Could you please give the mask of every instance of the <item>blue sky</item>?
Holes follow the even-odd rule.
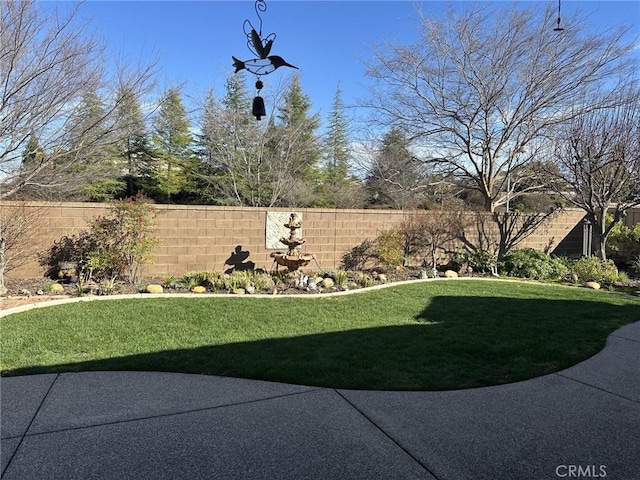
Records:
[[[253,1],[103,1],[89,0],[81,6],[80,14],[91,18],[93,27],[104,39],[110,52],[132,62],[154,58],[158,63],[158,95],[166,88],[182,83],[185,97],[201,98],[211,86],[218,95],[223,95],[225,79],[233,72],[231,55],[245,60],[254,57],[247,48],[242,23],[248,18],[257,28],[258,22]],[[326,118],[339,82],[345,104],[352,104],[366,92],[365,63],[372,57],[372,45],[386,40],[409,43],[416,38],[418,21],[415,1],[366,1],[266,0],[267,11],[263,13],[263,36],[275,31],[277,36],[271,53],[282,57],[298,67],[304,92],[310,97],[314,111]],[[640,4],[637,0],[619,1],[572,1],[562,0],[562,12],[568,14],[577,8],[587,13],[594,29],[599,30],[622,24],[632,25],[636,37],[640,31]],[[273,74],[263,77],[266,94],[276,89],[278,84],[290,77],[293,70],[282,68]],[[427,1],[420,4],[426,15],[443,16],[447,2]],[[554,2],[537,2],[541,9],[545,3],[558,4]],[[462,7],[465,2],[450,2]],[[499,2],[508,7],[512,2]]]

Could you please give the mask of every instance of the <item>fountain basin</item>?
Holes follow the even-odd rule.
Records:
[[[278,265],[286,267],[291,272],[295,271],[302,267],[306,266],[314,259],[314,255],[306,254],[295,255],[291,256],[285,253],[281,252],[274,252],[270,254],[270,255]]]

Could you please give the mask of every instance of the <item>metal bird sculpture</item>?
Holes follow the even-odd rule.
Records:
[[[263,98],[259,94],[263,87],[263,83],[260,79],[262,75],[266,75],[283,66],[297,69],[299,68],[285,61],[282,57],[274,55],[270,55],[272,47],[276,37],[275,33],[271,33],[265,37],[262,36],[262,18],[260,13],[266,11],[266,5],[265,0],[256,0],[255,5],[255,10],[259,20],[259,29],[256,29],[249,20],[244,20],[243,29],[247,39],[247,46],[250,51],[258,57],[244,61],[232,56],[233,64],[236,73],[242,70],[246,70],[252,74],[256,75],[257,79],[255,86],[258,94],[253,101],[252,114],[259,120],[266,115],[266,111]]]
[[[251,29],[251,33],[247,36],[250,38],[250,43],[249,45],[251,50],[262,59],[267,58],[270,52],[272,46],[275,39],[275,34],[270,35],[263,41],[258,33],[255,29]]]
[[[233,56],[232,57],[236,73],[244,69],[258,76],[265,75],[271,73],[281,66],[285,66],[297,69],[299,68],[286,62],[282,57],[273,55],[265,58],[253,59],[242,61]]]

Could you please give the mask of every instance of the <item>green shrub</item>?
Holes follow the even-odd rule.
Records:
[[[255,288],[259,291],[264,290],[274,285],[274,283],[270,276],[266,273],[262,272],[252,271],[252,283]]]
[[[181,285],[183,286],[181,287],[191,290],[193,287],[200,286],[198,280],[194,277],[187,274],[182,278]]]
[[[91,237],[94,243],[93,249],[89,252],[87,268],[99,276],[109,277],[126,276],[129,282],[136,285],[139,281],[142,271],[142,265],[150,262],[152,253],[160,241],[152,235],[155,228],[155,208],[139,195],[120,201],[112,202],[108,216],[99,216],[89,222]]]
[[[640,223],[637,223],[632,229],[620,222],[614,226],[607,240],[607,248],[608,254],[617,257],[622,263],[627,262],[633,262],[633,258],[640,253]],[[610,215],[608,215],[608,220],[612,220]]]
[[[499,263],[499,269],[502,274],[509,276],[534,279],[539,280],[556,280],[561,278],[567,273],[568,268],[562,259],[550,256],[542,251],[531,248],[525,248],[511,252],[505,255]]]
[[[362,287],[370,287],[376,284],[375,280],[367,274],[362,273],[357,276],[355,283],[356,283]]]
[[[480,248],[470,252],[467,258],[468,265],[473,268],[474,271],[487,273],[492,271],[492,268],[496,266],[496,261],[495,254],[489,250]]]
[[[340,269],[335,272],[334,280],[336,285],[341,286],[345,285],[347,283],[348,279],[348,272]]]
[[[179,280],[175,277],[171,275],[167,275],[162,278],[162,284],[164,287],[171,288],[177,285]]]
[[[404,253],[404,236],[401,229],[395,229],[380,234],[376,239],[375,244],[375,256],[384,264],[390,266],[399,266],[403,265],[405,260]]]
[[[183,275],[183,283],[188,284],[192,286],[203,286],[208,287],[214,284],[214,280],[221,275],[217,272],[213,272],[204,270],[202,271],[192,271],[188,272]]]
[[[602,260],[594,256],[584,257],[577,260],[573,266],[573,272],[577,275],[579,280],[583,282],[593,281],[604,284],[613,284],[618,280],[619,276],[617,268],[612,260]]]

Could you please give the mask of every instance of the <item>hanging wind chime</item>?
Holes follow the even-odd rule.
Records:
[[[557,25],[553,30],[557,32],[560,32],[565,30],[563,29],[565,28],[561,27],[561,0],[558,0],[558,10]]]
[[[259,29],[256,29],[249,20],[245,20],[243,24],[243,29],[247,39],[247,47],[257,58],[242,61],[232,56],[235,72],[245,69],[256,76],[256,95],[253,100],[252,113],[259,121],[266,113],[264,101],[260,94],[260,92],[264,85],[260,77],[271,73],[281,66],[285,66],[298,69],[296,67],[286,62],[282,57],[270,54],[274,42],[276,38],[276,33],[271,33],[263,38],[262,31],[262,21],[261,12],[265,12],[267,8],[265,0],[256,0],[255,5],[255,10],[259,20]]]

